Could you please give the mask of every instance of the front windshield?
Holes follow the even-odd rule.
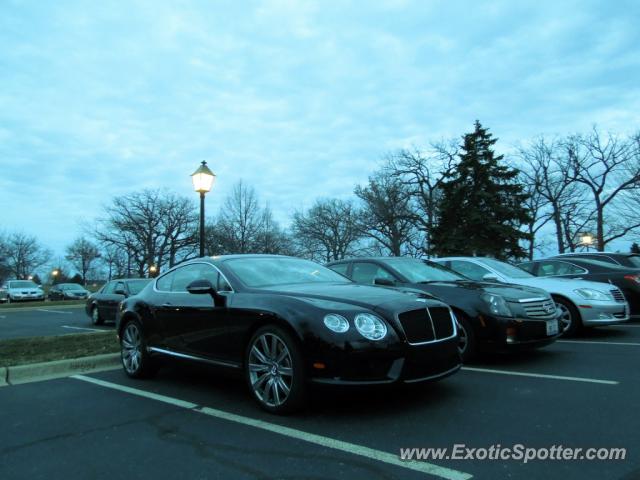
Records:
[[[289,284],[324,283],[351,283],[348,279],[330,269],[308,260],[286,257],[251,257],[247,258],[228,259],[224,264],[230,270],[246,285],[250,287],[262,287]]]
[[[65,284],[61,286],[62,291],[63,290],[67,290],[71,291],[76,290],[84,290],[84,289],[81,285],[77,284]]]
[[[466,280],[467,278],[443,266],[432,262],[409,258],[390,258],[384,260],[387,264],[407,279],[412,283],[430,282],[437,281],[449,281]]]
[[[138,280],[133,280],[128,282],[128,284],[129,290],[131,295],[135,295],[139,293],[150,281],[150,279],[142,279]]]
[[[13,281],[9,282],[9,288],[38,288],[38,285],[31,281]]]
[[[483,258],[481,261],[491,268],[495,270],[506,277],[515,278],[535,278],[535,276],[524,270],[511,264],[488,258]]]

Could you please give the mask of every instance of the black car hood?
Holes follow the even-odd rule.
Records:
[[[415,309],[419,301],[422,306],[435,305],[441,305],[439,301],[423,298],[418,300],[416,296],[401,292],[396,289],[376,286],[361,285],[353,283],[334,283],[332,284],[307,284],[283,285],[266,289],[259,289],[264,293],[285,295],[305,299],[322,300],[360,306],[372,309],[383,306],[385,310],[390,309],[400,311]]]
[[[423,284],[419,283],[409,285],[413,288],[419,289],[432,294],[440,298],[446,302],[450,301],[453,295],[462,290],[469,292],[475,291],[479,294],[488,293],[499,295],[503,297],[508,301],[517,301],[534,298],[547,297],[547,293],[540,289],[519,285],[484,282],[479,282],[471,280],[464,280],[460,281],[446,281]]]

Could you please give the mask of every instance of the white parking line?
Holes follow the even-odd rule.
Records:
[[[76,375],[71,378],[95,384],[104,387],[162,402],[224,420],[256,428],[328,448],[367,458],[392,465],[451,480],[464,480],[472,478],[471,474],[439,466],[425,462],[400,460],[398,455],[335,439],[298,430],[273,423],[239,415],[216,409],[201,406],[194,403],[171,397],[100,380],[82,375]]]
[[[513,371],[470,367],[462,367],[461,369],[465,371],[469,371],[499,374],[517,376],[551,379],[580,382],[601,384],[610,385],[616,385],[620,383],[615,381],[578,377],[564,376],[534,373]]]
[[[592,341],[586,340],[582,341],[578,340],[557,340],[558,343],[564,343],[587,344],[594,344],[611,345],[634,346],[640,346],[640,343],[636,342],[619,342],[597,341]]]
[[[81,330],[85,330],[101,332],[106,330],[90,328],[80,327],[71,326],[63,325],[62,328],[72,329]]]
[[[52,313],[65,314],[73,314],[73,312],[69,312],[57,310],[41,309],[36,309],[37,311],[44,312]]]

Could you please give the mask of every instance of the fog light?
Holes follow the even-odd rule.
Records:
[[[516,340],[516,333],[517,331],[515,327],[508,327],[506,330],[506,339],[507,343],[514,343]]]
[[[599,314],[599,319],[606,320],[614,318],[613,315],[609,314],[606,314],[603,313]]]

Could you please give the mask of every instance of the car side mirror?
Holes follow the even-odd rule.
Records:
[[[217,307],[222,307],[226,306],[226,296],[221,294],[217,292],[213,285],[209,280],[202,279],[192,281],[186,288],[190,294],[207,294],[211,295],[214,301],[214,305]]]
[[[392,280],[385,278],[376,278],[374,279],[374,283],[375,285],[386,286],[394,286],[395,284],[396,283]]]
[[[483,281],[494,282],[499,282],[499,279],[492,273],[488,273],[484,275],[483,275],[482,279]]]

